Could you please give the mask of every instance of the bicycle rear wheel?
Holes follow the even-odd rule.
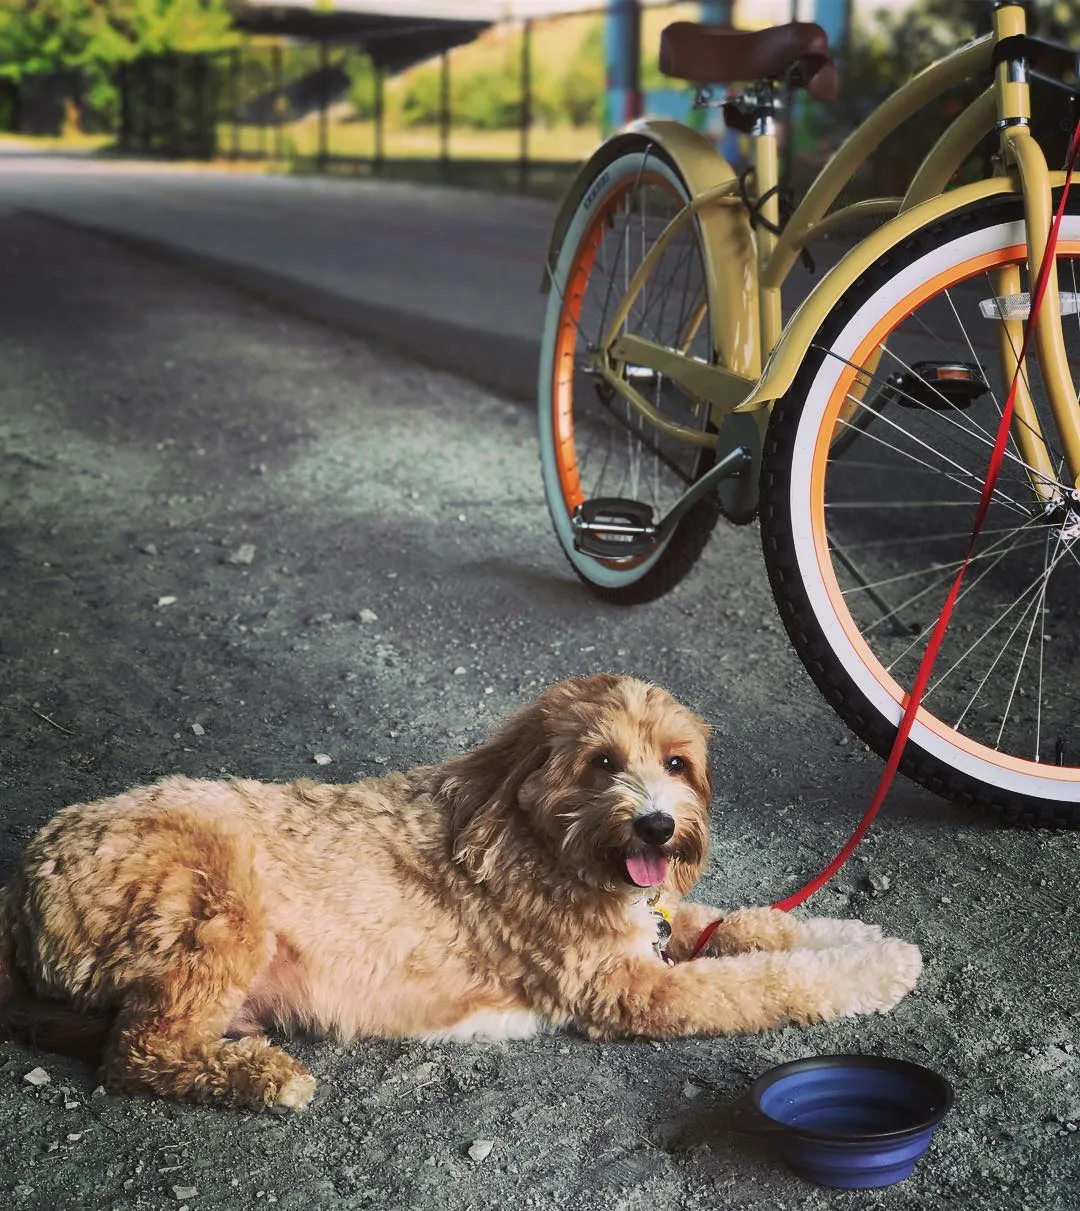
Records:
[[[598,375],[591,360],[641,261],[667,225],[688,201],[687,189],[673,167],[653,148],[622,154],[597,175],[570,222],[553,275],[541,351],[538,392],[539,438],[545,496],[559,542],[574,571],[599,597],[623,603],[645,602],[666,593],[686,575],[702,551],[721,511],[716,493],[708,493],[688,511],[670,537],[644,553],[599,557],[579,549],[573,522],[575,511],[585,503],[615,498],[637,502],[643,515],[658,523],[687,488],[714,464],[714,452],[664,434]],[[713,361],[708,297],[696,222],[691,220],[672,241],[630,311],[623,329],[706,361]],[[664,417],[704,433],[712,432],[707,402],[692,398],[665,376],[643,368],[625,367],[635,386]]]
[[[775,406],[766,440],[760,506],[765,559],[776,602],[794,646],[821,691],[854,731],[883,757],[888,752],[927,640],[965,552],[1009,380],[1000,351],[1019,347],[1031,283],[1020,203],[996,200],[911,237],[863,275],[824,321],[791,391]],[[1050,457],[1049,471],[1028,472],[1030,454],[1013,435],[985,526],[903,758],[902,771],[935,792],[1015,822],[1080,827],[1080,626],[1080,498],[1072,487],[1036,360],[1031,357],[1025,378]],[[1057,253],[1064,312],[1065,342],[1075,384],[1080,372],[1080,203],[1064,219]],[[1005,325],[1001,317],[1005,297],[1017,318]],[[861,425],[852,425],[851,408],[862,409]]]

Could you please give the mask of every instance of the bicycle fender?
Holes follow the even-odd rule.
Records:
[[[738,196],[712,202],[697,214],[713,329],[713,341],[720,365],[756,382],[762,368],[758,328],[758,282],[755,241],[746,210]],[[541,286],[543,293],[549,292],[552,274],[569,225],[578,208],[589,204],[591,191],[601,192],[606,181],[603,170],[623,154],[653,147],[671,164],[684,183],[691,199],[736,179],[736,171],[705,136],[679,122],[662,119],[644,119],[632,123],[603,143],[583,166],[562,201],[552,229]]]
[[[643,145],[655,144],[678,169],[691,193],[716,186],[737,176],[732,167],[705,137],[678,122],[660,119],[642,119],[631,123],[602,143],[580,169],[560,203],[549,241],[541,288],[545,294],[550,290],[551,274],[562,248],[562,243],[573,216],[591,188],[603,186],[602,170],[626,152],[641,149]]]
[[[816,334],[832,309],[863,273],[902,241],[920,230],[972,205],[992,197],[1013,194],[1021,197],[1019,183],[1011,177],[994,177],[963,186],[938,195],[898,215],[855,246],[827,273],[792,315],[778,343],[768,358],[755,390],[734,408],[734,412],[752,412],[766,407],[788,391]],[[1055,188],[1063,184],[1064,173],[1050,173],[1050,184]]]

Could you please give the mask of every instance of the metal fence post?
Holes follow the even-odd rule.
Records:
[[[119,122],[118,143],[120,150],[127,152],[131,149],[132,134],[131,119],[131,101],[129,87],[128,62],[122,61],[118,64],[117,75],[117,87],[119,95]],[[18,130],[17,120],[13,129]]]
[[[374,132],[375,136],[374,165],[377,172],[381,172],[384,161],[385,113],[384,78],[384,68],[382,62],[373,62],[375,95],[374,100]]]
[[[283,124],[285,101],[283,93],[283,64],[280,44],[275,43],[272,49],[273,97],[275,130],[274,149],[275,159],[280,163],[284,157],[284,139]]]
[[[523,30],[521,68],[520,146],[518,182],[520,190],[527,186],[529,168],[529,136],[532,117],[532,85],[531,62],[532,18],[525,20]]]
[[[328,105],[329,83],[329,52],[326,38],[319,40],[319,72],[320,78],[319,101],[318,138],[317,164],[319,172],[324,172],[327,166],[328,156]]]
[[[231,121],[231,136],[230,159],[236,161],[239,157],[240,132],[239,127],[239,85],[241,66],[241,46],[236,46],[231,51],[229,61],[229,86]]]
[[[166,95],[169,114],[168,119],[168,156],[173,159],[181,158],[183,139],[182,125],[183,121],[182,86],[181,78],[182,72],[182,62],[179,54],[172,52],[165,59],[168,80],[166,90]]]
[[[449,156],[450,116],[450,62],[448,50],[444,48],[441,57],[440,96],[440,159],[444,177]]]

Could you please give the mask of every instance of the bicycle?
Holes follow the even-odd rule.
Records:
[[[559,542],[578,576],[602,598],[633,604],[666,594],[692,569],[721,515],[739,524],[759,518],[769,584],[788,635],[814,682],[853,732],[883,758],[888,753],[944,587],[960,565],[1005,395],[1017,367],[1031,295],[1065,173],[1051,170],[1031,127],[1031,84],[1036,79],[1080,100],[1078,52],[1029,34],[1023,4],[1002,0],[993,5],[993,30],[921,71],[875,110],[836,151],[792,213],[782,216],[776,131],[781,91],[801,88],[828,100],[837,81],[823,30],[802,22],[753,33],[679,22],[663,31],[661,70],[697,83],[699,104],[711,104],[710,86],[757,80],[723,101],[726,121],[751,136],[752,171],[739,175],[706,137],[673,120],[639,120],[602,143],[566,195],[553,225],[544,282],[549,297],[539,365],[539,431],[544,491]],[[976,557],[903,756],[902,771],[934,792],[1019,824],[1080,827],[1080,699],[1070,672],[1079,650],[1073,620],[1080,582],[1080,417],[1073,369],[1080,364],[1080,190],[1069,199],[1029,361],[1020,376],[1006,459]],[[950,124],[916,169],[904,194],[829,209],[881,139],[954,86],[985,73],[991,82]],[[809,242],[866,215],[882,221],[827,272],[784,325],[779,289]],[[965,161],[996,130],[998,148],[989,172],[966,184],[949,185]]]

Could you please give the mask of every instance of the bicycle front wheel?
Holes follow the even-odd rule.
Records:
[[[615,499],[637,502],[643,517],[658,523],[691,484],[714,464],[714,452],[666,434],[650,422],[598,373],[592,361],[640,263],[663,231],[689,200],[681,177],[656,149],[645,148],[621,156],[603,169],[587,192],[570,222],[552,278],[541,351],[538,392],[539,439],[545,495],[559,543],[576,573],[599,597],[625,603],[650,601],[671,589],[694,565],[719,517],[720,505],[715,492],[702,497],[683,517],[671,537],[643,553],[598,556],[579,549],[572,519],[585,502]],[[630,309],[622,329],[705,361],[713,361],[708,296],[696,220],[690,220],[672,240]],[[692,398],[670,380],[643,367],[624,367],[622,373],[664,418],[699,432],[711,433],[708,402]]]
[[[994,201],[910,237],[865,273],[826,318],[790,392],[775,406],[765,444],[760,509],[765,558],[775,599],[791,640],[815,682],[853,731],[884,757],[891,748],[908,691],[945,597],[963,559],[1011,376],[1008,361],[1020,344],[1031,293],[1022,212],[1017,201]],[[1077,602],[1080,598],[1080,500],[1073,488],[1036,359],[1031,357],[1022,382],[1032,404],[1027,424],[1016,422],[987,519],[903,758],[902,770],[931,790],[1016,823],[1080,827],[1080,694]],[[1075,383],[1080,367],[1080,218],[1072,207],[1061,227],[1058,263],[1067,354]]]

